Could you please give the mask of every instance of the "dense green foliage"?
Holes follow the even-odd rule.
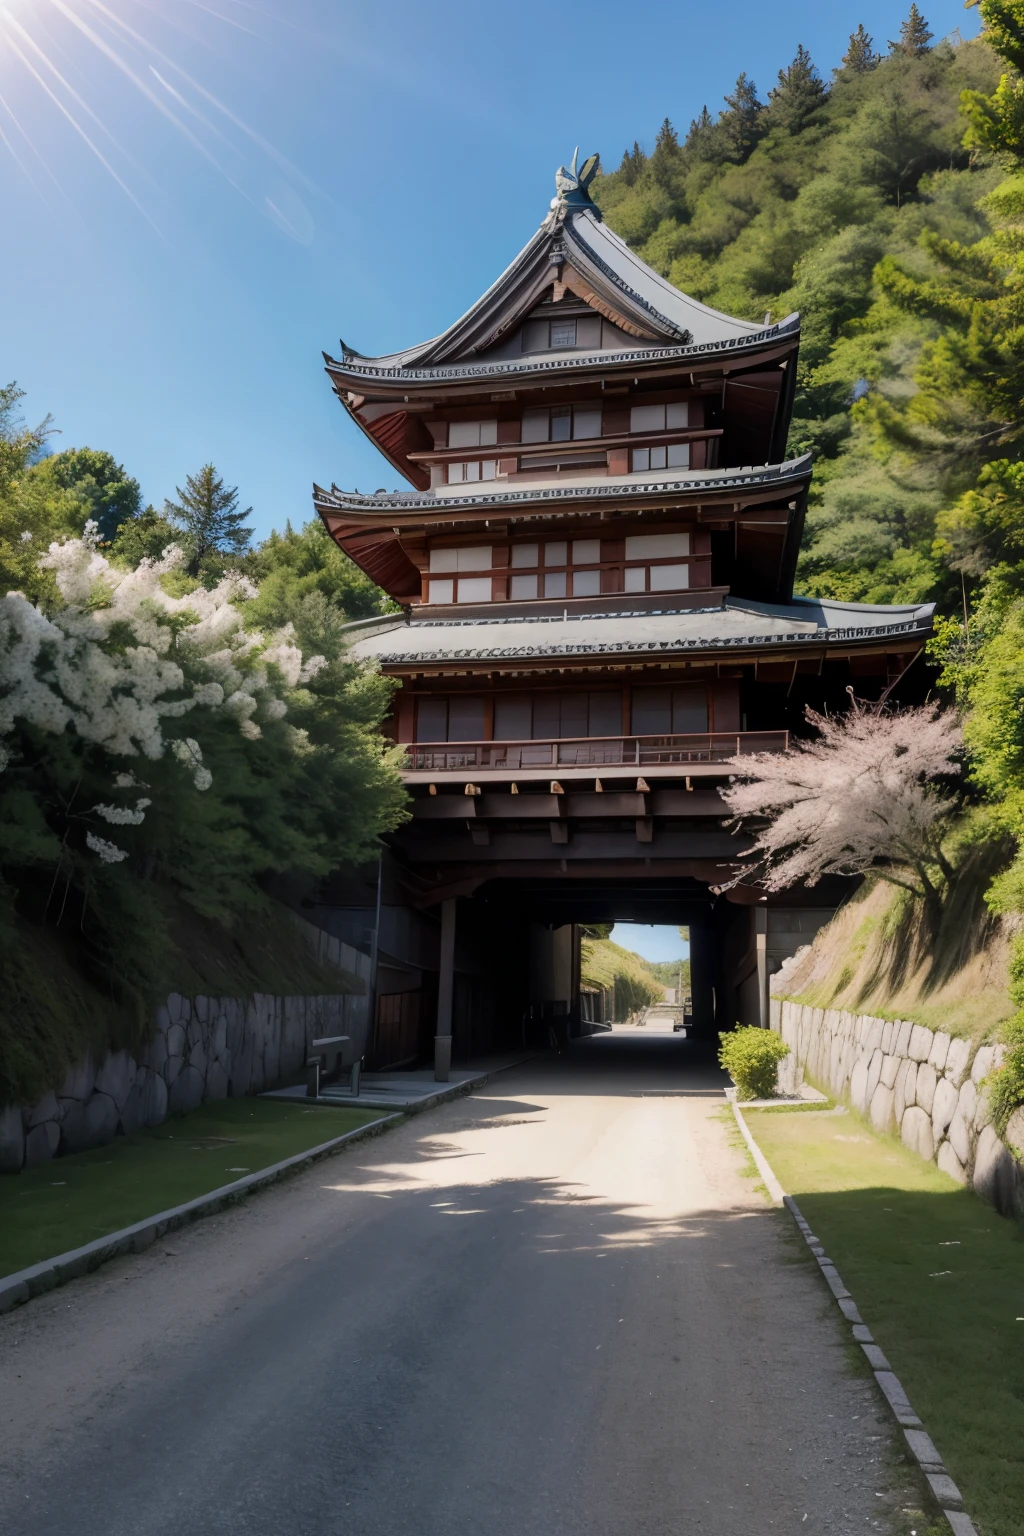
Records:
[[[971,246],[991,232],[993,212],[981,203],[1003,176],[990,157],[965,144],[960,92],[989,93],[998,81],[999,62],[988,40],[929,46],[927,25],[915,10],[888,55],[880,58],[862,27],[853,35],[844,61],[827,85],[802,47],[762,103],[752,80],[744,73],[717,118],[704,111],[681,142],[667,119],[649,156],[636,145],[594,189],[609,223],[671,281],[707,304],[752,320],[801,311],[802,339],[791,453],[814,449],[819,459],[799,574],[801,590],[851,600],[896,601],[958,595],[960,585],[934,547],[937,515],[971,485],[982,462],[1000,451],[982,423],[967,426],[967,400],[950,402],[948,421],[933,421],[946,382],[945,318],[909,301],[903,284],[939,280],[950,253]],[[942,433],[957,436],[953,453]]]
[[[741,1100],[768,1098],[774,1095],[777,1085],[779,1063],[790,1053],[790,1049],[774,1031],[752,1026],[738,1028],[720,1037],[719,1062],[732,1078]]]
[[[683,993],[689,990],[689,960],[645,960],[645,964],[651,973],[657,977],[662,986],[679,986],[679,979],[681,974],[683,979]]]
[[[1024,1018],[1019,1014],[1004,1027],[1004,1037],[1006,1052],[1004,1061],[991,1075],[988,1083],[989,1099],[994,1123],[1001,1134],[1005,1134],[1007,1125],[1014,1111],[1024,1103]]]
[[[1024,161],[1024,0],[980,0],[981,37],[935,43],[916,5],[883,57],[861,25],[827,83],[801,48],[763,102],[745,73],[717,117],[702,112],[681,143],[667,119],[649,156],[636,145],[595,189],[610,224],[672,281],[715,307],[752,319],[801,311],[802,339],[790,452],[815,449],[818,463],[797,584],[810,594],[879,602],[938,600],[939,615],[932,653],[945,688],[964,716],[968,790],[980,803],[957,834],[965,857],[980,843],[1024,845]],[[991,886],[988,901],[998,911],[1024,911],[1023,853]]]
[[[294,623],[302,649],[336,658],[341,643],[339,629],[344,622],[377,614],[395,606],[327,535],[318,519],[296,531],[287,523],[282,533],[274,532],[242,561],[242,568],[259,586],[259,596],[247,609],[252,620],[262,626],[276,627],[286,622]]]
[[[186,486],[209,505],[186,535],[184,556],[152,563],[175,538],[167,519],[140,504],[138,485],[106,454],[81,449],[45,457],[48,422],[29,430],[18,420],[18,392],[12,385],[0,397],[0,582],[0,687],[0,960],[8,986],[0,1006],[0,1095],[24,1094],[59,1076],[78,1047],[129,1038],[160,992],[182,987],[192,975],[196,922],[219,933],[243,981],[250,973],[244,934],[267,923],[275,881],[314,882],[339,866],[376,857],[378,835],[403,819],[405,795],[380,725],[390,706],[391,684],[347,658],[340,631],[347,614],[371,612],[378,595],[317,524],[276,536],[238,558],[247,541],[235,495],[208,466]]]
[[[665,987],[677,988],[681,977],[684,997],[688,992],[690,987],[690,961],[681,959],[666,961],[644,961],[652,975]]]

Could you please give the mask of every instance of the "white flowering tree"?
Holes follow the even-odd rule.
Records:
[[[930,917],[938,917],[943,892],[953,874],[942,844],[956,800],[943,785],[960,772],[961,732],[956,716],[930,705],[890,711],[854,700],[843,716],[821,716],[808,709],[807,718],[818,734],[813,739],[796,741],[791,752],[733,758],[729,766],[736,778],[722,794],[734,817],[755,835],[751,856],[758,861],[758,878],[772,892],[802,882],[813,885],[825,874],[851,875],[872,871],[921,898]],[[749,867],[741,878],[751,879]]]
[[[155,924],[152,886],[163,884],[200,912],[227,921],[262,903],[266,878],[290,870],[316,876],[375,850],[377,834],[401,820],[404,797],[392,757],[378,730],[391,690],[381,677],[342,659],[304,658],[290,623],[269,633],[247,626],[246,607],[258,595],[254,584],[234,572],[209,589],[182,576],[183,552],[173,547],[127,571],[106,559],[90,526],[83,537],[52,544],[39,563],[54,579],[60,602],[46,611],[17,591],[0,598],[0,868],[21,909],[52,922],[72,914],[84,934],[86,912],[108,976],[144,975],[145,923]]]

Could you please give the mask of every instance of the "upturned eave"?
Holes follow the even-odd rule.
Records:
[[[717,342],[655,345],[612,351],[542,353],[492,361],[464,360],[431,366],[419,366],[401,361],[403,354],[375,358],[347,352],[339,360],[324,352],[326,370],[340,396],[345,389],[357,394],[384,389],[397,394],[406,390],[421,394],[463,383],[470,384],[491,379],[514,380],[517,387],[528,388],[535,383],[550,386],[553,378],[574,382],[642,368],[649,371],[654,365],[671,366],[738,359],[775,360],[759,355],[768,352],[783,356],[794,350],[800,341],[800,315],[795,313],[784,320],[740,336],[724,338]]]
[[[748,466],[712,471],[692,472],[681,477],[638,480],[631,476],[556,485],[542,484],[513,489],[498,481],[485,483],[496,489],[458,495],[409,492],[363,495],[332,486],[330,490],[314,485],[314,505],[321,518],[342,515],[368,526],[393,523],[412,516],[417,523],[448,522],[468,516],[502,518],[509,510],[524,513],[535,507],[552,516],[562,510],[570,514],[588,507],[620,503],[630,506],[681,500],[691,502],[707,498],[727,500],[730,492],[741,493],[805,488],[811,477],[813,458],[809,453],[778,465]]]
[[[506,609],[484,620],[399,620],[393,625],[353,627],[353,653],[399,675],[492,669],[497,661],[505,667],[562,666],[601,667],[623,661],[639,665],[672,661],[734,659],[798,662],[802,657],[918,649],[931,635],[935,604],[881,606],[831,603],[797,599],[783,605],[730,598],[723,607],[673,611],[668,603],[661,613],[619,613],[527,621]]]

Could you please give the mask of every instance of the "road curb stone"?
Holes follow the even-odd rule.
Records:
[[[0,1278],[0,1314],[98,1268],[109,1259],[131,1253],[140,1253],[168,1232],[237,1202],[259,1188],[275,1182],[287,1173],[331,1155],[351,1142],[374,1136],[404,1117],[401,1113],[392,1113],[207,1193],[50,1259]]]
[[[872,1367],[876,1382],[902,1429],[910,1452],[918,1463],[933,1494],[955,1536],[978,1536],[977,1529],[962,1507],[963,1499],[957,1486],[945,1467],[937,1448],[913,1408],[899,1378],[892,1370],[861,1317],[853,1299],[792,1196],[785,1194],[745,1121],[738,1105],[733,1101],[733,1113],[774,1203],[784,1205],[791,1215],[811,1251],[845,1318],[852,1326],[853,1337],[860,1344]]]
[[[384,1115],[360,1127],[227,1185],[80,1247],[0,1278],[0,1315],[33,1298],[96,1269],[111,1258],[141,1252],[166,1233],[234,1203],[289,1172],[333,1154],[349,1143],[376,1135],[398,1121],[476,1091],[498,1073],[522,1063],[517,1059],[436,1091],[420,1101]]]

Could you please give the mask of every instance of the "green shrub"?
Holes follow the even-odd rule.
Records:
[[[987,1079],[987,1085],[994,1124],[1000,1133],[1004,1132],[1011,1116],[1017,1108],[1024,1104],[1024,1009],[1003,1026],[1002,1036],[1007,1048],[1004,1062]]]
[[[732,1078],[737,1087],[740,1100],[771,1097],[776,1092],[779,1063],[790,1053],[790,1049],[773,1031],[756,1027],[742,1027],[720,1037],[719,1061]]]

